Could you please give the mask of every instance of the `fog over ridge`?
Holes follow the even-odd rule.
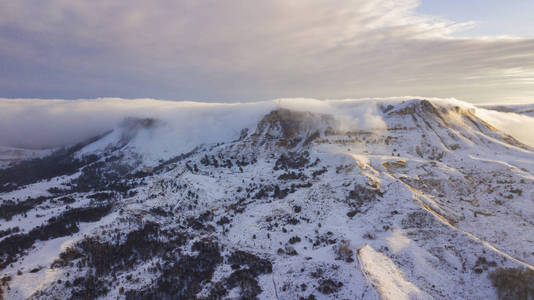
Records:
[[[304,98],[289,98],[266,101],[241,103],[211,103],[187,101],[182,102],[151,99],[134,99],[106,98],[73,100],[15,99],[0,99],[0,146],[27,148],[41,148],[58,147],[77,143],[116,128],[126,118],[153,118],[163,121],[169,139],[179,136],[189,143],[218,142],[238,137],[242,128],[253,128],[263,115],[277,108],[332,114],[344,122],[349,122],[348,126],[367,129],[375,129],[386,128],[377,106],[368,103],[390,101],[397,102],[414,99],[429,99],[418,97],[396,97],[394,98],[379,98],[332,100],[323,100]],[[477,115],[495,127],[529,144],[534,145],[534,141],[528,129],[534,127],[534,118],[513,113],[506,113],[477,108]],[[476,108],[472,104],[452,99],[430,98],[435,102],[461,106],[469,108]]]

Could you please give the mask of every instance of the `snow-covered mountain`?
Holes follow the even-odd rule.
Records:
[[[284,105],[264,105],[248,117],[235,106],[236,117],[226,114],[223,122],[198,123],[177,131],[168,120],[153,118],[128,118],[112,131],[45,157],[25,160],[0,170],[0,283],[5,299],[255,299],[532,299],[534,290],[534,149],[492,123],[497,112],[489,113],[460,101],[412,100],[329,101],[328,106]]]

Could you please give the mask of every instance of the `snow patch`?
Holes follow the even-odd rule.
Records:
[[[376,251],[371,246],[367,245],[358,250],[358,256],[363,268],[363,271],[367,273],[382,299],[392,300],[413,299],[431,299],[431,297],[423,292],[416,286],[410,282],[404,279],[403,274],[391,259],[381,253]]]

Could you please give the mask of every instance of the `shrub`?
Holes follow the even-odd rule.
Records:
[[[341,240],[335,247],[334,249],[336,254],[337,254],[336,260],[343,260],[350,263],[354,261],[353,256],[353,252],[351,248],[350,247],[350,242],[345,240]]]
[[[528,300],[534,298],[534,270],[523,268],[498,268],[488,276],[492,283],[497,289],[499,299],[521,299]]]

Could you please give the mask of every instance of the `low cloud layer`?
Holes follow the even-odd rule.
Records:
[[[0,96],[11,97],[69,98],[115,96],[136,98],[145,97],[185,100],[250,101],[283,97],[343,98],[412,95],[461,98],[473,102],[519,102],[534,98],[534,39],[503,37],[457,38],[452,35],[474,23],[460,23],[435,17],[415,14],[419,0],[352,0],[330,1],[317,0],[197,1],[107,1],[22,0],[0,2]]]
[[[0,146],[28,148],[34,149],[65,146],[80,142],[118,127],[127,118],[154,118],[161,121],[162,127],[155,134],[160,135],[154,140],[167,145],[160,145],[167,149],[186,151],[200,144],[232,140],[239,137],[242,129],[247,128],[254,130],[257,123],[264,115],[277,108],[331,114],[335,116],[341,129],[382,130],[386,128],[379,109],[373,100],[407,100],[411,98],[376,99],[319,100],[303,98],[293,99],[289,98],[247,103],[211,103],[166,101],[151,99],[140,99],[132,100],[116,98],[104,98],[102,99],[59,100],[27,99],[0,99]],[[534,125],[534,117],[481,109],[477,109],[478,115],[499,129],[527,143],[534,145],[534,140],[530,132]],[[438,101],[473,107],[469,104],[455,100],[432,99]],[[141,145],[145,147],[156,147],[159,145]]]
[[[274,109],[279,108],[335,115],[340,126],[370,130],[381,130],[385,128],[385,124],[380,117],[377,106],[357,105],[358,100],[349,100],[351,105],[343,105],[344,101],[324,101],[313,99],[279,99],[267,101],[243,103],[212,103],[167,101],[151,99],[138,99],[103,98],[97,99],[62,100],[27,99],[0,99],[0,146],[28,148],[39,148],[58,147],[78,143],[116,128],[127,118],[152,118],[162,121],[163,127],[158,132],[161,136],[157,139],[159,143],[169,143],[168,148],[181,148],[194,147],[202,143],[224,141],[238,138],[242,129],[249,128],[253,130],[261,118]]]
[[[62,146],[80,142],[118,127],[127,118],[152,118],[162,121],[167,128],[163,132],[169,132],[170,136],[162,141],[175,137],[191,140],[184,143],[212,141],[211,137],[220,138],[224,140],[232,136],[239,136],[240,130],[253,125],[267,112],[274,107],[275,103],[271,101],[248,104],[213,104],[194,102],[178,102],[149,99],[137,99],[133,100],[114,98],[102,99],[58,100],[28,99],[0,99],[0,145],[14,147],[41,148]]]
[[[509,112],[504,112],[492,110],[478,109],[477,111],[477,115],[488,122],[493,126],[498,129],[511,135],[520,141],[534,147],[534,135],[532,131],[534,127],[534,117],[526,114],[520,114]],[[530,106],[534,108],[534,105]]]

